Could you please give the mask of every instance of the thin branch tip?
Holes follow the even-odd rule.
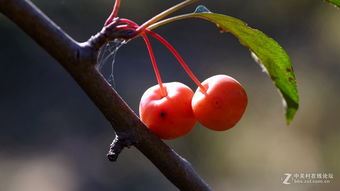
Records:
[[[126,146],[128,148],[136,144],[137,141],[129,134],[131,133],[121,133],[118,135],[117,133],[116,135],[110,146],[110,148],[107,154],[108,159],[113,162],[117,160],[119,155]]]

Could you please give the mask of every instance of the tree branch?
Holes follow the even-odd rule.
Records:
[[[118,137],[124,135],[123,140],[127,139],[149,159],[167,178],[181,190],[205,191],[211,190],[207,184],[203,181],[188,162],[171,149],[155,135],[148,131],[144,124],[140,121],[138,117],[104,78],[96,68],[98,51],[101,45],[113,38],[129,38],[131,34],[127,33],[116,33],[110,28],[105,28],[86,42],[82,43],[77,42],[71,38],[29,1],[25,0],[0,0],[0,11],[11,20],[15,23],[41,46],[63,66],[97,106],[111,124]],[[112,27],[115,25],[111,25],[107,27]]]

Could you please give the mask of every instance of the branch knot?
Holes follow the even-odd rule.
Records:
[[[131,39],[135,37],[136,31],[132,30],[121,30],[118,28],[117,27],[120,23],[120,18],[116,17],[109,25],[103,27],[102,30],[95,35],[93,36],[87,41],[90,45],[92,47],[96,50],[98,50],[108,42],[116,39],[120,39],[127,40]]]
[[[128,148],[133,145],[137,142],[130,133],[117,133],[112,143],[111,143],[109,151],[107,155],[108,159],[113,162],[117,160],[118,157],[122,150],[126,147]]]

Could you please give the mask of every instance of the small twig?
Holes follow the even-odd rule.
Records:
[[[126,147],[128,148],[136,143],[136,141],[130,133],[118,133],[120,134],[116,134],[114,139],[110,146],[109,152],[108,152],[107,156],[109,160],[113,162],[117,160],[118,157],[122,150]]]

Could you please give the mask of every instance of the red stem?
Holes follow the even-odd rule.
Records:
[[[166,97],[167,96],[167,92],[163,85],[161,78],[156,61],[152,48],[151,44],[146,34],[144,33],[141,34],[146,44],[147,48],[149,52],[150,57],[154,70],[157,80],[158,83],[160,87],[162,97]]]
[[[122,18],[119,19],[120,23],[126,23],[130,25],[132,25],[132,27],[137,28],[138,28],[139,25],[133,21],[128,19]]]
[[[147,36],[143,32],[145,31],[158,40],[167,47],[170,51],[176,58],[188,75],[205,94],[207,90],[201,83],[193,73],[178,52],[168,41],[158,34],[152,31],[145,29],[144,30],[144,31],[140,31],[143,38],[148,48],[148,49],[150,56],[156,75],[157,80],[160,86],[162,96],[167,95],[166,90],[164,90],[158,68],[155,59],[151,44]],[[136,30],[139,26],[134,22],[128,19],[120,19],[121,23],[125,23],[129,24],[127,25],[122,26],[122,29],[132,29]]]
[[[176,58],[186,72],[189,76],[202,91],[205,92],[207,91],[205,87],[204,87],[193,73],[185,62],[184,60],[173,46],[166,40],[163,37],[156,33],[152,31],[148,30],[145,31],[149,33],[149,34],[158,40],[167,47]]]
[[[152,47],[150,42],[149,39],[145,33],[140,34],[143,38],[146,44],[154,70],[157,80],[158,83],[160,87],[162,97],[166,97],[167,96],[167,92],[163,85],[161,77],[156,61]],[[128,19],[120,19],[121,24],[122,23],[126,23],[129,25],[118,26],[121,30],[132,29],[134,30],[139,27],[138,26],[136,23]]]
[[[117,17],[120,6],[120,4],[121,0],[116,0],[112,11],[110,15],[106,21],[105,20],[104,26],[106,26],[112,22],[115,17]]]

